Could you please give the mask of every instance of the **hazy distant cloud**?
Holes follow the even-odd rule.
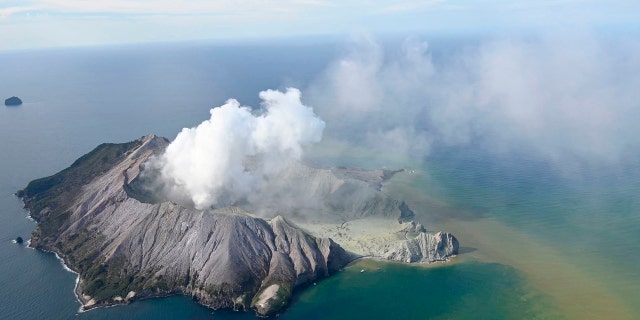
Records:
[[[153,0],[93,0],[89,1],[71,0],[27,0],[19,2],[0,0],[0,50],[46,47],[94,45],[108,44],[168,41],[182,41],[212,39],[229,39],[283,36],[301,34],[312,34],[322,32],[329,24],[325,22],[332,17],[337,2],[324,0],[286,0],[282,1],[268,0],[264,1],[254,0],[234,1],[174,0]]]
[[[196,0],[0,0],[0,25],[3,31],[0,35],[1,50],[8,49],[161,41],[252,38],[325,34],[346,34],[363,29],[375,33],[417,32],[444,33],[506,31],[510,32],[535,29],[557,30],[577,26],[604,26],[612,28],[628,28],[640,26],[640,4],[636,1],[623,1],[607,2],[590,0],[580,1],[492,1],[488,2],[445,0],[403,0],[381,1],[357,0],[222,0],[216,1]]]
[[[401,154],[408,157],[427,157],[433,146],[473,145],[504,155],[518,152],[549,161],[564,170],[578,167],[589,168],[600,165],[615,165],[634,158],[640,149],[640,128],[634,119],[640,119],[640,60],[636,53],[640,47],[640,38],[603,39],[589,34],[565,33],[535,37],[493,40],[462,48],[437,61],[432,57],[427,43],[414,40],[407,41],[399,48],[383,48],[369,38],[359,39],[350,53],[335,61],[307,92],[311,104],[317,107],[316,111],[327,123],[327,135],[340,138],[347,137],[355,144],[363,144],[383,152]]]
[[[252,0],[236,1],[225,0],[217,1],[193,0],[152,0],[94,0],[90,1],[80,0],[35,0],[33,1],[23,1],[28,6],[23,6],[21,12],[31,10],[46,11],[54,13],[115,14],[138,15],[161,14],[171,15],[180,14],[230,14],[248,11],[281,12],[289,12],[333,5],[331,1],[315,0],[300,0],[278,1],[273,0],[263,1]]]
[[[35,7],[21,6],[16,6],[14,7],[0,8],[0,19],[9,17],[11,15],[23,12],[27,12],[32,11],[36,9]]]
[[[393,12],[413,10],[430,7],[439,4],[446,2],[446,0],[413,0],[411,1],[393,1],[397,3],[395,3],[386,5],[383,9],[383,11]]]

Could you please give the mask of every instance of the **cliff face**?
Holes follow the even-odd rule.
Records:
[[[426,262],[445,261],[451,256],[457,254],[459,245],[457,239],[450,233],[439,232],[434,234],[430,234],[425,232],[420,232],[414,238],[386,243],[381,245],[377,248],[377,255],[388,260],[400,261],[408,263],[419,262]]]
[[[191,295],[201,303],[213,308],[255,309],[259,315],[273,314],[286,305],[294,288],[330,275],[362,253],[346,251],[327,236],[305,231],[288,220],[296,216],[276,216],[268,220],[251,215],[262,210],[284,213],[309,210],[323,217],[350,219],[371,216],[392,218],[414,227],[393,240],[377,244],[374,255],[393,260],[411,262],[444,260],[457,253],[458,241],[450,234],[427,234],[423,227],[405,223],[413,214],[406,204],[393,200],[380,191],[381,183],[394,173],[387,171],[369,171],[340,168],[326,169],[297,166],[288,171],[288,180],[295,190],[286,190],[286,185],[271,189],[289,192],[299,192],[299,199],[322,199],[318,201],[277,202],[278,194],[267,194],[239,207],[200,211],[157,199],[143,202],[138,200],[145,197],[135,185],[142,166],[152,155],[162,152],[169,143],[166,139],[150,135],[129,143],[101,145],[75,162],[68,168],[50,177],[34,180],[18,193],[38,225],[32,235],[31,246],[58,253],[70,268],[79,273],[78,295],[86,308],[128,302],[136,299],[174,294]]]

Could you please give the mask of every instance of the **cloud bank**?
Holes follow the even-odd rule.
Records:
[[[321,140],[325,123],[315,115],[312,109],[301,102],[301,93],[298,89],[290,88],[284,92],[269,90],[261,92],[262,108],[256,112],[247,107],[241,106],[238,101],[231,99],[221,106],[210,110],[211,117],[196,127],[183,129],[167,148],[164,154],[152,160],[149,165],[159,176],[162,190],[170,200],[181,203],[191,203],[197,209],[228,206],[244,199],[261,188],[266,180],[277,175],[289,165],[300,160],[305,146]]]
[[[382,155],[395,155],[399,158],[425,160],[434,150],[469,147],[519,162],[524,157],[547,162],[563,173],[619,166],[626,163],[637,163],[640,147],[640,90],[640,41],[606,39],[584,34],[575,34],[570,37],[556,35],[514,39],[491,40],[463,46],[456,46],[442,52],[431,50],[426,42],[410,39],[397,46],[383,46],[368,37],[360,38],[344,56],[331,63],[306,91],[307,99],[318,114],[301,102],[301,91],[293,89],[260,92],[263,107],[255,112],[233,100],[211,110],[211,117],[196,127],[183,129],[163,154],[149,164],[162,183],[161,190],[174,202],[190,204],[199,209],[243,203],[248,204],[262,203],[273,198],[291,199],[287,192],[306,187],[283,178],[287,169],[302,159],[304,147],[320,141],[324,133],[334,139],[375,150]]]
[[[317,112],[327,123],[327,134],[337,138],[348,137],[354,144],[363,144],[382,152],[399,154],[408,157],[427,157],[433,148],[471,145],[502,155],[521,153],[547,161],[559,167],[588,168],[605,165],[617,165],[634,157],[640,149],[640,129],[634,119],[640,119],[640,58],[636,53],[640,47],[638,39],[606,39],[585,33],[492,40],[455,48],[446,54],[434,55],[426,42],[410,39],[397,47],[384,47],[370,38],[364,37],[357,40],[348,53],[330,65],[326,72],[315,81],[308,91],[309,101],[318,107]]]
[[[627,0],[611,1],[580,0],[554,1],[490,1],[408,0],[371,1],[353,0],[243,0],[239,1],[169,0],[0,0],[0,24],[4,30],[0,34],[0,51],[54,47],[198,40],[253,40],[260,38],[325,35],[340,35],[361,30],[382,34],[404,34],[412,32],[446,35],[459,34],[479,34],[547,30],[555,31],[577,26],[625,30],[638,30],[640,18],[640,2]]]

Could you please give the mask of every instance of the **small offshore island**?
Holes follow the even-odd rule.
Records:
[[[323,200],[323,207],[331,210],[303,218],[290,208],[241,203],[226,207],[200,210],[159,198],[145,186],[145,163],[153,156],[162,153],[169,144],[169,140],[153,135],[148,135],[134,141],[120,144],[102,144],[57,174],[32,181],[17,193],[38,224],[31,236],[30,247],[56,253],[78,276],[76,294],[85,309],[127,303],[138,299],[183,294],[210,308],[254,309],[259,316],[274,315],[287,305],[294,290],[335,273],[355,259],[366,256],[411,263],[445,261],[458,253],[458,241],[452,234],[443,232],[432,233],[413,221],[413,213],[407,204],[391,198],[381,190],[383,183],[397,172],[386,170],[367,170],[343,168],[318,168],[300,164],[291,167],[285,175],[306,186],[300,196],[313,196]]]
[[[19,98],[15,96],[12,96],[12,97],[5,99],[5,106],[18,106],[22,104],[22,100]]]

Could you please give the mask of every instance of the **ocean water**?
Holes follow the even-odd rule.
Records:
[[[640,166],[567,178],[536,161],[505,159],[470,148],[434,152],[427,161],[406,164],[413,170],[400,174],[386,190],[409,203],[429,229],[451,231],[459,238],[463,251],[452,263],[427,266],[412,266],[363,260],[297,293],[289,309],[279,316],[286,319],[396,318],[401,319],[477,319],[640,318],[640,201]],[[0,108],[0,318],[11,319],[254,319],[252,312],[214,311],[198,305],[185,296],[139,301],[128,305],[77,313],[79,306],[72,293],[76,276],[65,270],[53,254],[37,251],[10,242],[18,235],[26,239],[35,226],[13,193],[31,180],[57,172],[100,143],[129,141],[152,132],[172,139],[181,128],[195,125],[208,117],[208,109],[233,97],[248,105],[257,105],[259,90],[292,86],[304,88],[340,53],[340,43],[330,41],[313,44],[288,42],[221,45],[202,43],[66,49],[0,53],[0,97],[21,96],[23,106]],[[368,166],[356,150],[351,158],[314,155],[325,163]]]
[[[526,160],[517,165],[512,165],[514,159],[497,159],[478,150],[434,155],[417,174],[403,176],[390,189],[392,194],[407,200],[409,204],[423,209],[421,219],[436,229],[450,230],[456,234],[468,253],[464,259],[506,264],[524,273],[533,287],[544,292],[563,315],[572,318],[591,318],[632,319],[640,317],[640,309],[637,302],[640,297],[640,262],[634,252],[640,252],[640,201],[636,196],[640,187],[637,171],[633,166],[609,171],[591,172],[575,176],[564,176],[544,164]]]

